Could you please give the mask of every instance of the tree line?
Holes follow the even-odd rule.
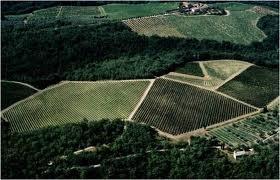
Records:
[[[257,153],[251,156],[243,157],[238,161],[230,160],[228,156],[215,148],[218,142],[215,138],[192,137],[190,144],[182,142],[174,144],[170,142],[166,139],[158,136],[157,132],[149,126],[118,120],[109,121],[111,120],[91,121],[83,120],[81,123],[69,124],[62,126],[50,127],[35,131],[21,134],[13,133],[9,133],[7,125],[2,123],[1,126],[2,139],[1,148],[2,177],[5,178],[109,178],[279,178],[279,153],[278,144],[271,144],[269,143],[254,147]],[[94,146],[98,149],[94,152],[86,152],[79,154],[73,154],[74,151],[88,147],[89,146]]]

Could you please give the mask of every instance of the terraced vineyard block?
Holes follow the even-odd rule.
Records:
[[[255,109],[231,99],[229,99],[214,92],[198,88],[193,86],[164,79],[157,79],[154,83],[147,96],[134,115],[132,119],[138,122],[143,122],[155,127],[162,131],[173,135],[177,135],[218,123],[246,114],[256,111]]]
[[[150,82],[145,80],[141,81],[135,81],[95,82],[84,82],[80,83],[74,82],[69,82],[45,91],[27,100],[20,103],[3,113],[4,117],[11,123],[11,130],[19,132],[28,131],[51,125],[62,125],[60,124],[79,122],[85,118],[89,120],[94,119],[100,119],[107,118],[111,119],[120,118],[128,118],[129,114],[131,113],[143,94]]]
[[[222,86],[217,90],[219,91],[236,98],[258,107],[262,107],[264,106],[279,96],[279,74],[278,69],[270,69],[263,67],[255,66],[251,66],[246,70],[236,77]]]
[[[279,114],[275,112],[269,112],[264,114],[255,116],[230,125],[228,125],[221,127],[215,128],[209,132],[209,134],[215,137],[219,140],[231,146],[236,147],[240,146],[241,145],[252,146],[250,145],[255,144],[264,140],[270,136],[277,133],[277,129],[279,128]]]

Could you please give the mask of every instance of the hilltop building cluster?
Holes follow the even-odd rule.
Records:
[[[199,3],[182,2],[181,2],[179,6],[181,12],[193,13],[204,12],[208,12],[206,11],[210,8],[209,7],[207,4]]]
[[[204,14],[211,15],[224,15],[226,14],[225,10],[213,7],[211,7],[204,3],[202,3],[196,2],[198,3],[192,2],[180,2],[179,5],[179,12],[183,14],[190,15]]]

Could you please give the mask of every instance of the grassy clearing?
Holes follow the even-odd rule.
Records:
[[[148,16],[160,14],[162,14],[169,10],[178,8],[178,2],[172,2],[160,3],[154,2],[154,3],[134,4],[110,4],[102,6],[104,9],[108,18],[113,19],[126,19],[135,17]]]
[[[233,79],[222,86],[217,90],[241,100],[253,105],[260,107],[264,106],[270,102],[278,96],[279,96],[279,74],[278,69],[275,70],[257,66],[251,66],[245,71]]]
[[[157,79],[154,83],[143,102],[132,118],[134,120],[138,122],[143,122],[155,127],[165,132],[176,135],[195,130],[200,128],[218,123],[255,111],[256,110],[252,108],[208,90],[204,90],[193,86],[163,79]]]
[[[133,23],[127,23],[132,29],[140,34],[149,35],[169,36],[182,37],[195,38],[200,40],[205,39],[215,40],[220,42],[223,41],[229,41],[234,43],[243,44],[249,44],[254,41],[262,41],[265,37],[264,33],[256,27],[256,23],[259,18],[264,15],[256,13],[249,11],[243,10],[254,6],[250,5],[240,5],[242,3],[230,3],[226,5],[223,5],[229,9],[234,9],[234,11],[230,11],[230,16],[188,16],[174,15],[158,17],[154,17],[146,18],[142,20],[133,20],[132,19]],[[171,26],[179,32],[180,36],[176,36],[176,34],[169,34],[168,35],[169,31],[158,32],[154,30],[147,24],[151,24],[152,21],[157,22],[159,17],[165,23],[168,30]],[[246,6],[246,8],[242,7]]]
[[[231,146],[236,147],[243,145],[250,146],[256,143],[258,143],[273,135],[277,133],[277,129],[279,126],[279,115],[276,111],[274,112],[270,112],[258,115],[245,120],[218,128],[216,128],[210,131],[209,134],[216,137],[221,141]]]
[[[196,62],[192,62],[194,63],[187,63],[182,67],[176,69],[175,72],[180,73],[191,75],[203,77],[204,75],[198,63]]]
[[[85,118],[89,119],[116,118],[127,118],[138,102],[150,82],[145,80],[141,81],[109,82],[85,83],[78,83],[70,82],[46,91],[32,98],[17,105],[2,114],[10,121],[12,131],[22,132],[24,131],[28,131],[52,125],[59,125],[72,122],[79,122]]]
[[[24,86],[24,85],[12,82],[2,82],[1,80],[1,109],[4,109],[9,106],[33,94],[37,91],[27,86]]]

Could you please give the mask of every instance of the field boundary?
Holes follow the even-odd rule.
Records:
[[[59,82],[59,83],[48,87],[44,89],[37,92],[30,96],[15,103],[5,109],[1,111],[2,117],[3,117],[5,112],[11,109],[17,105],[28,100],[41,94],[48,90],[55,88],[56,88],[67,83],[68,82],[64,82],[63,81]]]
[[[257,114],[260,113],[260,110],[258,110],[251,113],[245,114],[231,119],[218,123],[208,126],[204,129],[205,128],[201,128],[191,131],[177,135],[173,135],[169,133],[165,132],[164,132],[153,126],[150,127],[154,128],[159,134],[160,135],[169,138],[176,141],[189,141],[190,137],[193,136],[201,136],[207,134],[209,130],[223,126],[240,120],[244,119],[244,118],[252,116]]]
[[[239,75],[247,69],[253,65],[251,64],[246,65],[244,68],[243,68],[238,71],[230,76],[220,84],[214,87],[213,89],[217,90],[217,89],[221,87],[228,82],[233,79],[237,76]]]
[[[26,86],[32,89],[37,91],[41,91],[41,90],[36,88],[33,86],[29,84],[17,81],[2,80],[1,80],[1,82],[13,83],[20,84],[24,86]]]
[[[186,74],[174,72],[169,72],[167,75],[179,76],[188,78],[195,79],[206,80],[204,79],[206,78],[197,76]]]
[[[209,90],[215,92],[216,92],[216,93],[231,99],[243,104],[248,106],[257,110],[261,110],[263,108],[259,108],[245,102],[237,99],[228,95],[218,91],[214,90]]]
[[[277,97],[269,103],[267,104],[267,108],[271,108],[271,106],[275,106],[274,105],[277,101],[279,105],[279,96]]]
[[[131,79],[129,80],[108,80],[92,81],[72,81],[64,80],[61,82],[76,83],[107,83],[122,82],[130,82],[145,81],[150,81],[155,79]]]
[[[195,87],[207,90],[211,90],[209,89],[208,89],[205,87],[197,85],[187,82],[175,79],[174,79],[164,76],[159,77],[161,78],[173,81],[184,84],[189,84],[187,85],[195,86]]]
[[[60,15],[63,7],[64,6],[60,6],[60,8],[57,15],[56,16],[57,19]]]
[[[102,6],[98,6],[98,10],[99,10],[101,16],[106,16],[106,12],[104,8]]]
[[[243,101],[242,101],[230,96],[223,93],[215,90],[211,88],[207,88],[200,86],[192,84],[191,83],[178,80],[173,79],[166,77],[162,76],[161,78],[167,79],[173,81],[181,83],[186,84],[197,87],[203,89],[216,93],[225,97],[233,100],[248,106],[257,110],[260,110],[261,108],[256,107]]]
[[[210,77],[205,67],[204,66],[203,62],[200,61],[198,62],[201,69],[204,75],[204,78],[208,79]]]
[[[2,110],[1,113],[2,117],[4,117],[4,113],[9,110],[16,106],[17,105],[28,100],[37,96],[44,92],[54,88],[56,88],[62,85],[70,83],[105,83],[122,82],[129,82],[146,81],[150,81],[155,79],[140,79],[138,80],[119,80],[97,81],[62,81],[56,84],[50,86],[42,90],[40,90],[32,95],[15,103],[8,107]]]
[[[232,123],[246,118],[260,113],[261,111],[260,109],[251,113],[246,114],[230,119],[229,120],[214,124],[207,127],[206,128],[207,132],[208,131],[212,129],[216,128]]]
[[[143,94],[141,98],[137,104],[134,109],[130,114],[128,118],[129,120],[133,121],[132,118],[136,112],[139,108],[142,103],[146,97],[148,93],[153,85],[155,81],[155,79],[151,80],[150,79],[150,83]]]
[[[274,131],[278,131],[276,133],[263,140],[263,142],[264,142],[272,138],[278,134],[279,132],[279,127]]]

